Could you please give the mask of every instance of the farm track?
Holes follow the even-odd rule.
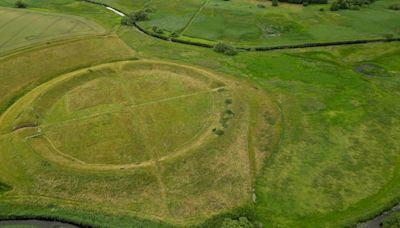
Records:
[[[209,2],[209,0],[205,0],[204,2],[199,8],[193,15],[182,29],[183,30],[179,33],[183,35],[190,26],[195,19],[201,12],[204,8]]]
[[[234,47],[240,51],[257,52],[261,52],[279,50],[283,50],[298,49],[320,47],[343,46],[349,45],[362,44],[375,43],[396,42],[400,42],[400,37],[395,38],[385,38],[369,39],[347,40],[342,41],[322,42],[316,42],[297,44],[280,45],[272,46],[262,46],[246,47],[240,46]],[[132,26],[141,32],[151,37],[170,42],[178,43],[187,45],[200,47],[207,48],[214,48],[214,45],[209,44],[205,43],[184,40],[177,38],[173,38],[155,34],[145,29],[136,23]],[[97,2],[93,0],[78,0],[85,2],[111,8],[126,15],[127,13],[113,7],[113,6],[103,3]]]

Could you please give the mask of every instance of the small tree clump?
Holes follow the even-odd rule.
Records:
[[[374,0],[337,0],[333,2],[332,2],[330,10],[333,11],[343,10],[347,9],[354,10],[360,10],[362,6],[370,4],[374,2]]]
[[[152,29],[153,32],[159,34],[163,34],[164,33],[163,29],[162,29],[157,26],[153,26]]]
[[[278,6],[278,0],[272,0],[272,6],[276,6],[274,7]]]
[[[22,1],[23,0],[19,0],[15,2],[15,7],[18,8],[27,8],[27,4]]]
[[[400,9],[400,3],[395,3],[397,4],[393,4],[389,6],[389,9],[399,11]]]
[[[215,45],[213,49],[214,49],[215,52],[221,53],[232,56],[237,54],[237,52],[236,48],[233,47],[229,45],[223,43],[219,43]]]
[[[252,228],[255,226],[247,219],[249,218],[244,217],[240,217],[240,218],[236,220],[237,219],[226,218],[222,224],[221,228]]]
[[[121,24],[124,25],[131,26],[135,24],[136,22],[149,20],[150,19],[148,15],[144,10],[140,10],[140,11],[130,13],[121,19]]]

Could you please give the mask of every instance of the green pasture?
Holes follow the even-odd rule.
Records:
[[[0,8],[0,27],[1,31],[0,44],[0,53],[6,52],[14,49],[23,47],[37,43],[63,38],[97,34],[104,32],[104,29],[98,25],[82,18],[45,13],[40,13],[32,11],[20,10],[5,8]]]
[[[161,1],[155,0],[146,2],[138,1],[102,0],[103,2],[121,9],[125,12],[131,12],[146,8],[152,9],[149,13],[150,20],[138,23],[143,27],[151,31],[152,26],[156,26],[166,31],[166,34],[175,32],[181,35],[180,39],[204,42],[226,42],[238,46],[264,46],[307,43],[314,42],[325,42],[383,38],[400,36],[399,24],[400,20],[399,13],[387,8],[396,1],[390,0],[380,0],[357,11],[348,10],[335,12],[329,10],[330,4],[304,6],[293,4],[282,3],[277,7],[273,7],[269,1],[232,0],[228,1],[215,0],[203,1],[199,0],[183,1]],[[261,3],[265,8],[258,7]]]
[[[266,8],[258,8],[255,2],[239,0],[233,1],[225,1],[211,0],[194,20],[184,34],[186,36],[208,40],[228,42],[240,46],[261,46],[304,43],[315,42],[323,42],[347,40],[364,39],[382,38],[386,35],[400,36],[400,31],[398,25],[400,21],[399,13],[386,8],[394,1],[388,1],[382,0],[375,3],[358,11],[343,11],[335,12],[329,11],[329,5],[312,5],[305,7],[297,5],[282,3],[277,7],[272,7],[269,2],[265,2]],[[320,11],[319,8],[324,8],[324,11]]]

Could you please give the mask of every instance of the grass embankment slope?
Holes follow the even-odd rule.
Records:
[[[63,164],[59,158],[45,156],[57,154],[54,147],[62,152],[63,142],[56,130],[45,127],[46,121],[60,122],[64,120],[50,113],[61,113],[79,117],[118,106],[131,107],[128,93],[116,94],[104,87],[104,81],[115,88],[135,81],[118,84],[124,69],[117,66],[114,70],[93,67],[81,71],[96,78],[92,81],[64,81],[65,90],[46,90],[41,98],[32,96],[32,103],[10,107],[7,124],[2,126],[7,133],[1,137],[1,181],[14,189],[1,195],[1,216],[13,215],[52,216],[95,225],[114,226],[140,225],[155,226],[158,221],[182,225],[200,223],[214,215],[235,208],[247,208],[245,215],[268,226],[331,227],[355,224],[358,220],[373,216],[399,200],[399,120],[400,108],[399,95],[400,49],[397,44],[376,44],[265,53],[242,53],[234,57],[221,56],[208,50],[156,40],[129,28],[122,28],[117,33],[136,53],[135,57],[160,59],[181,63],[175,69],[187,69],[187,64],[198,66],[188,72],[198,72],[204,68],[213,69],[216,75],[232,75],[224,78],[229,85],[227,94],[233,97],[231,110],[237,115],[228,121],[228,127],[222,136],[211,135],[215,141],[171,159],[161,160],[157,154],[149,153],[150,160],[156,158],[152,165],[132,169],[114,170],[79,169],[74,166],[78,162],[73,159]],[[36,127],[13,131],[15,117],[36,117],[31,107],[40,107],[44,114],[33,123],[43,125],[42,133]],[[97,157],[85,157],[84,147],[67,149],[71,156],[79,155],[86,163],[105,162],[101,156],[108,151],[98,150]],[[164,74],[150,75],[163,63],[157,63],[153,70],[146,70],[150,85],[163,82]],[[119,122],[116,114],[108,113],[103,120],[94,119],[93,126]],[[380,67],[363,74],[354,71],[354,66],[374,64]],[[264,150],[267,158],[260,174],[254,178],[263,156],[257,155],[256,148]],[[179,82],[174,84],[162,83],[170,91],[185,91]],[[88,109],[96,99],[80,100],[76,96],[108,98]],[[120,157],[110,162],[112,166],[121,162],[125,153],[121,149]],[[264,92],[274,99],[276,105],[268,104]],[[246,128],[242,125],[258,126],[264,123],[259,134],[257,128]],[[43,133],[53,141],[54,146],[43,140]],[[101,132],[114,133],[121,129],[109,128]],[[255,204],[251,204],[252,188],[255,188]],[[56,72],[63,77],[73,69],[68,68],[65,72]],[[31,97],[27,90],[19,101]],[[81,15],[99,21],[97,15]],[[226,111],[225,97],[222,103],[218,107]],[[140,119],[146,123],[160,120],[158,116],[154,120]],[[22,140],[37,133],[42,135],[34,138]],[[247,87],[248,82],[257,84],[256,88]],[[125,115],[143,115],[126,111]],[[142,73],[131,70],[133,77]],[[275,144],[277,135],[281,139],[279,144]],[[67,107],[86,107],[81,110]],[[179,71],[183,76],[191,73]],[[269,128],[269,124],[281,128]],[[122,47],[116,50],[130,50]],[[235,80],[244,85],[236,85]],[[95,139],[90,134],[87,139]],[[142,159],[136,163],[149,161]],[[94,54],[96,50],[86,51]],[[38,88],[40,83],[30,89]]]

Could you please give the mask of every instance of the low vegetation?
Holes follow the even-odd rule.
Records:
[[[360,10],[361,7],[365,5],[368,5],[374,2],[376,0],[338,0],[333,2],[332,3],[330,10],[331,8],[331,11],[335,11],[347,9],[354,10]]]
[[[231,55],[235,55],[237,54],[237,50],[232,46],[231,46],[223,43],[219,43],[215,45],[213,49],[214,49],[215,52],[222,53],[226,55],[233,56]]]
[[[382,225],[383,228],[395,228],[400,227],[400,212],[395,212],[383,220]]]
[[[400,4],[393,4],[389,6],[389,9],[397,11],[400,10]]]
[[[20,0],[19,0],[15,2],[15,7],[18,8],[27,8],[27,4]]]

